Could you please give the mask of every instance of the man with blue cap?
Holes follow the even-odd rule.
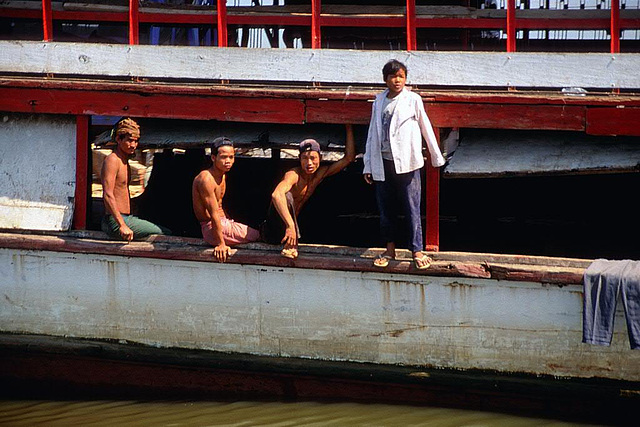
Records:
[[[298,257],[298,241],[300,237],[300,233],[297,222],[297,215],[318,186],[324,179],[337,173],[354,161],[355,157],[355,149],[352,126],[347,123],[346,132],[345,154],[343,158],[329,165],[320,166],[321,156],[321,147],[315,139],[306,139],[299,143],[299,154],[300,166],[287,171],[283,178],[272,193],[272,200],[266,219],[261,228],[262,239],[268,243],[274,244],[283,243],[284,247],[281,252],[282,256],[293,259]]]

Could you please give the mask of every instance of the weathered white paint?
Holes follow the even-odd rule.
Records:
[[[0,249],[0,331],[130,340],[160,346],[205,349],[267,355],[467,369],[471,368],[577,377],[601,377],[640,381],[640,352],[630,350],[623,319],[619,318],[611,348],[581,344],[582,295],[580,286],[554,286],[537,283],[318,270],[134,258],[7,249]]]
[[[209,47],[122,45],[17,41],[0,41],[0,72],[78,75],[82,76],[141,77],[165,79],[203,79],[245,81],[324,82],[347,84],[382,84],[381,68],[387,60],[395,58],[407,64],[409,70],[408,83],[415,85],[502,87],[506,86],[527,87],[640,88],[640,54],[576,53],[435,52],[419,51],[368,51],[348,50],[215,48]]]
[[[74,117],[70,116],[15,114],[1,114],[0,127],[0,228],[13,229],[48,230],[54,231],[68,230],[71,224],[75,189],[75,159],[76,129]]]
[[[557,173],[573,173],[605,171],[609,172],[634,171],[640,167],[640,146],[634,138],[592,137],[574,133],[517,131],[495,131],[487,132],[481,131],[464,137],[460,142],[445,171],[445,176],[456,177],[503,175],[523,175]]]

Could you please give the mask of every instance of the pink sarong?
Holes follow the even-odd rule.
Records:
[[[259,231],[244,224],[236,222],[221,215],[220,220],[222,228],[222,232],[226,245],[234,245],[256,241],[261,237]],[[217,245],[217,240],[213,233],[212,222],[200,222],[203,238],[205,241],[213,246]]]

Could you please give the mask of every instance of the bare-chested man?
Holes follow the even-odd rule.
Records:
[[[129,190],[130,174],[128,159],[134,154],[140,140],[140,129],[138,124],[130,118],[126,118],[119,121],[114,128],[114,139],[116,146],[114,152],[107,156],[103,164],[101,175],[103,190],[103,199],[106,213],[101,224],[102,230],[112,237],[128,241],[146,237],[152,234],[170,234],[169,230],[132,215]]]
[[[226,174],[234,164],[235,158],[235,153],[232,141],[224,137],[214,139],[211,155],[213,165],[199,174],[194,180],[192,187],[192,197],[194,213],[201,225],[203,239],[214,247],[214,257],[221,262],[225,262],[230,254],[228,245],[232,245],[251,242],[259,239],[260,235],[257,230],[232,220],[227,217],[222,207],[222,202],[226,189]]]
[[[346,124],[346,135],[345,154],[343,158],[329,165],[320,166],[321,155],[320,146],[314,139],[305,139],[300,143],[299,152],[300,166],[286,172],[283,178],[272,193],[272,203],[267,214],[267,218],[262,227],[262,239],[271,244],[283,243],[284,247],[281,253],[285,257],[295,259],[298,255],[297,247],[300,234],[297,222],[297,215],[318,186],[324,179],[341,171],[355,159],[355,150],[352,125]]]

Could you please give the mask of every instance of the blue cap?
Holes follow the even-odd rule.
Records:
[[[321,149],[319,143],[314,139],[306,139],[301,142],[300,143],[299,148],[299,152],[301,153],[309,151],[315,151],[319,153],[321,152]]]
[[[223,146],[233,146],[233,142],[228,138],[223,136],[224,137],[219,137],[214,139],[213,142],[213,146],[216,150],[217,149]]]

